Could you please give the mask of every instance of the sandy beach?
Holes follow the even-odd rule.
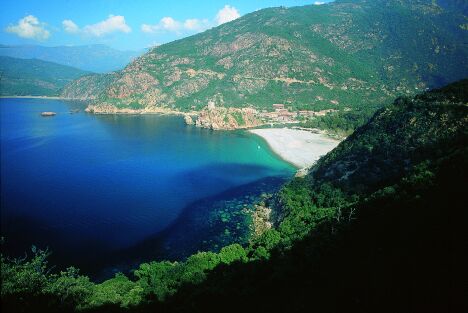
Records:
[[[325,135],[309,132],[309,131],[285,128],[273,128],[271,129],[254,129],[248,131],[265,139],[273,151],[283,158],[283,159],[299,168],[304,168],[312,165],[321,157],[336,147],[340,142]]]

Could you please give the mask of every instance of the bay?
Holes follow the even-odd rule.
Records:
[[[213,131],[186,125],[181,117],[153,115],[95,115],[84,113],[82,104],[49,99],[0,99],[1,145],[1,232],[5,239],[4,250],[10,254],[21,255],[32,244],[52,250],[52,260],[61,266],[78,266],[88,274],[99,276],[134,267],[140,262],[156,259],[181,259],[198,250],[215,250],[226,244],[247,240],[249,204],[263,193],[276,191],[296,170],[273,153],[262,140],[244,131]],[[41,117],[42,111],[53,111],[58,114],[53,117]]]

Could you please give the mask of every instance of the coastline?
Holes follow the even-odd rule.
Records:
[[[76,98],[71,98],[56,96],[0,96],[0,99],[9,99],[7,98],[14,99],[38,99],[57,100],[81,100]]]
[[[274,153],[275,153],[285,161],[293,165],[300,170],[311,167],[319,158],[335,148],[340,142],[340,141],[321,133],[315,133],[307,130],[286,128],[267,128],[263,129],[254,129],[247,131],[258,136],[265,140]]]

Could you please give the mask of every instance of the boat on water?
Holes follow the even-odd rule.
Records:
[[[46,117],[54,116],[57,114],[54,112],[43,112],[42,111],[41,116]]]

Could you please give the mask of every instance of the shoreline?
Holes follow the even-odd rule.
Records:
[[[313,165],[319,158],[335,148],[341,141],[317,129],[306,129],[298,126],[286,127],[277,127],[284,124],[275,125],[275,128],[260,128],[271,123],[265,123],[252,128],[248,127],[242,127],[234,129],[225,129],[229,131],[234,130],[239,130],[246,131],[257,136],[265,142],[274,154],[297,169],[297,175],[301,175],[307,169]],[[198,111],[183,112],[166,108],[154,108],[142,110],[135,110],[129,109],[109,111],[100,111],[96,112],[88,107],[85,112],[97,115],[160,115],[179,116],[184,117],[198,115]],[[80,99],[60,97],[61,96],[0,96],[0,99],[33,99],[56,100],[80,100]],[[194,125],[194,122],[190,123],[185,122],[188,125]]]
[[[300,170],[311,167],[319,158],[335,148],[340,142],[340,141],[323,134],[300,129],[282,128],[270,128],[266,129],[254,129],[248,130],[248,132],[256,135],[264,140],[268,145],[272,151],[285,161],[291,164],[295,167]]]

